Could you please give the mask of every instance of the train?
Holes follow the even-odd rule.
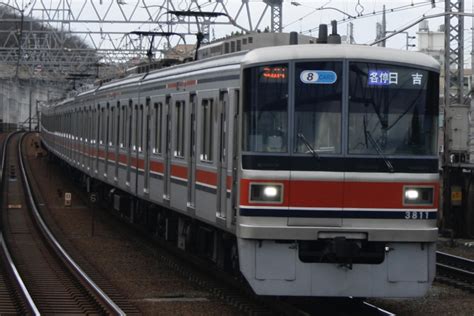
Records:
[[[202,46],[199,59],[114,79],[42,109],[40,123],[41,142],[48,151],[80,172],[85,181],[102,184],[115,210],[133,223],[141,224],[156,236],[172,243],[183,250],[204,257],[220,268],[242,276],[257,295],[280,296],[371,297],[413,297],[425,295],[434,279],[439,191],[438,142],[439,96],[439,62],[423,53],[360,45],[334,44],[304,39],[297,43],[291,35],[255,33],[227,39],[225,44]],[[262,47],[245,47],[253,43]]]

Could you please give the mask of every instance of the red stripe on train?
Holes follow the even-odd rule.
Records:
[[[188,174],[187,173],[188,169],[189,168],[178,165],[171,165],[171,176],[177,177],[179,178],[186,179],[188,178]]]
[[[423,208],[438,208],[439,190],[439,183],[435,182],[405,183],[375,182],[347,182],[325,181],[293,181],[283,180],[257,180],[241,179],[241,192],[240,205],[259,206],[265,205],[298,207],[365,208],[408,208],[412,209]],[[249,198],[250,182],[257,182],[280,183],[284,184],[284,195],[283,203],[279,204],[272,204],[250,203]],[[434,187],[434,203],[430,206],[413,206],[407,207],[403,205],[403,190],[404,186],[419,186],[424,187],[429,186]]]
[[[215,172],[211,172],[203,170],[198,170],[200,169],[196,170],[196,178],[197,182],[199,182],[214,186],[217,186],[217,175]]]

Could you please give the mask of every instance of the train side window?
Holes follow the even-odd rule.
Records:
[[[90,125],[92,121],[91,109],[89,106],[87,109],[87,117],[86,115],[87,123],[85,124],[86,138],[86,143],[91,143],[91,130]]]
[[[118,147],[122,147],[122,145],[120,143],[120,132],[121,112],[120,101],[117,101],[116,112],[117,110],[117,116],[116,120],[114,117],[115,125],[115,138],[114,136],[116,146]]]
[[[109,136],[108,138],[109,146],[112,147],[115,145],[114,139],[115,125],[115,107],[112,106],[110,109],[109,123]]]
[[[82,127],[83,142],[87,142],[88,137],[87,132],[87,126],[86,126],[88,119],[88,111],[86,107],[84,107],[83,112],[83,121],[81,125]]]
[[[201,151],[200,160],[202,161],[213,162],[213,109],[214,105],[213,103],[213,99],[202,99],[201,110],[202,113],[201,118]]]
[[[76,127],[76,131],[77,135],[76,139],[79,141],[82,141],[82,132],[81,128],[82,124],[82,110],[78,109],[80,110],[76,113],[76,123],[77,121]]]
[[[185,147],[184,143],[185,137],[185,101],[177,101],[175,104],[176,116],[175,133],[174,133],[176,141],[175,146],[174,156],[177,157],[184,158],[184,151]]]
[[[100,130],[101,128],[100,139],[100,144],[105,145],[106,143],[107,125],[107,114],[104,106],[104,108],[101,109],[101,123]]]
[[[105,124],[104,137],[104,146],[108,146],[110,141],[110,120],[111,110],[110,105],[107,101],[107,105],[105,109],[104,110],[104,120]]]
[[[96,125],[95,120],[95,109],[92,105],[91,110],[91,133],[90,131],[91,144],[94,144],[96,140],[95,136],[95,129]]]
[[[83,112],[80,108],[77,114],[78,122],[77,127],[78,139],[81,143],[82,142],[83,130],[82,131],[83,121]]]
[[[87,119],[86,120],[86,115],[87,111],[86,108],[82,108],[80,113],[81,113],[80,131],[81,141],[81,142],[85,142],[86,138],[86,131],[85,126]]]
[[[142,151],[144,148],[143,125],[144,127],[144,108],[142,103],[139,107],[139,116],[137,121],[138,123],[138,125],[136,129],[138,133],[138,137],[137,142],[138,142],[137,146],[138,148],[138,152],[142,152]]]
[[[98,120],[97,133],[98,137],[97,135],[99,145],[103,143],[102,137],[103,131],[103,109],[99,108],[97,112],[97,117],[98,115],[97,122]]]
[[[120,148],[122,148],[126,145],[127,135],[127,108],[124,104],[124,106],[122,106],[122,125],[120,129]]]
[[[103,108],[101,109],[99,104],[98,113],[98,126],[97,131],[99,144],[103,144]]]
[[[132,121],[133,105],[133,101],[131,100],[129,100],[129,106],[127,112],[128,112],[127,115],[128,118],[127,123],[127,128],[126,147],[130,149],[131,149],[131,145],[132,141],[131,142],[132,136]]]
[[[94,109],[93,129],[94,144],[98,143],[99,134],[97,133],[99,132],[98,129],[99,124],[98,111],[99,111],[98,108],[96,109]]]
[[[103,139],[103,145],[105,146],[107,143],[108,125],[108,103],[106,107],[102,110],[103,118],[103,127],[102,131],[103,135],[102,141]]]
[[[162,138],[161,140],[162,132],[161,133],[162,125],[162,115],[163,107],[161,102],[157,103],[154,103],[154,135],[155,135],[153,147],[153,153],[156,154],[161,154],[162,152]]]
[[[138,123],[139,125],[138,115],[139,113],[138,104],[135,104],[134,108],[133,106],[132,125],[132,150],[134,151],[138,151]]]
[[[71,129],[72,122],[71,117],[71,112],[68,112],[67,117],[67,124],[65,126],[66,132],[67,130],[68,138],[71,139],[72,132]]]
[[[72,132],[70,133],[73,134],[73,140],[75,140],[75,134],[76,136],[75,127],[75,122],[76,124],[75,115],[76,117],[75,113],[77,112],[73,111],[70,116],[71,120],[71,126],[70,128]]]
[[[136,130],[137,126],[138,110],[138,106],[136,103],[135,106],[132,106],[131,115],[130,113],[131,117],[130,126],[131,130],[130,134],[131,138],[130,139],[130,143],[132,150],[133,151],[137,150],[137,132]]]
[[[69,134],[69,138],[72,139],[73,137],[74,132],[74,128],[73,117],[72,118],[73,112],[69,112],[68,119],[69,119],[68,123],[69,123],[67,126]]]
[[[89,120],[87,126],[87,132],[88,142],[91,143],[92,143],[93,136],[92,131],[93,120],[92,111],[92,107],[89,107],[88,110],[88,114],[87,119]]]
[[[75,140],[75,121],[75,112],[71,112],[69,116],[70,120],[70,122],[69,129],[72,136],[73,140]]]
[[[83,140],[83,112],[82,108],[80,108],[78,114],[78,133],[79,141],[82,142]]]

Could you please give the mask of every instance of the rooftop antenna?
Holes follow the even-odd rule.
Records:
[[[164,32],[144,31],[134,31],[129,33],[141,36],[151,36],[150,45],[146,55],[147,55],[150,64],[153,56],[152,48],[153,49],[154,40],[155,36],[169,37],[172,36],[179,36],[183,41],[186,44],[185,38],[182,34],[173,32]]]
[[[183,11],[179,11],[171,10],[173,11],[169,11],[166,13],[172,14],[178,17],[183,16],[191,17],[195,17],[196,18],[196,22],[198,29],[198,33],[196,34],[197,44],[196,42],[195,58],[193,59],[197,60],[198,58],[198,51],[201,45],[201,44],[206,37],[209,37],[209,34],[205,34],[201,29],[198,19],[199,17],[208,18],[215,18],[220,16],[224,16],[228,17],[229,16],[225,13],[217,12],[197,11],[193,11],[187,10]]]

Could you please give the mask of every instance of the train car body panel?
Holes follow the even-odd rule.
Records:
[[[239,239],[239,247],[245,260],[241,260],[242,272],[246,277],[257,294],[266,295],[323,296],[391,297],[402,297],[423,296],[429,288],[435,275],[435,244],[411,243],[386,243],[390,250],[382,264],[358,264],[351,267],[326,263],[322,264],[304,263],[298,257],[298,246],[293,243],[278,243],[271,241],[257,241],[249,239]],[[408,255],[411,260],[406,260]]]
[[[263,48],[220,56],[171,67],[111,82],[63,102],[43,113],[41,126],[43,142],[49,150],[90,176],[141,199],[173,211],[178,220],[166,219],[167,231],[175,226],[178,231],[177,244],[182,249],[189,247],[193,229],[189,228],[195,220],[198,224],[196,236],[208,243],[200,249],[219,265],[220,251],[229,254],[256,293],[263,295],[394,297],[422,296],[427,291],[435,275],[436,220],[439,196],[437,137],[439,64],[433,59],[420,53],[351,45],[293,45]]]

